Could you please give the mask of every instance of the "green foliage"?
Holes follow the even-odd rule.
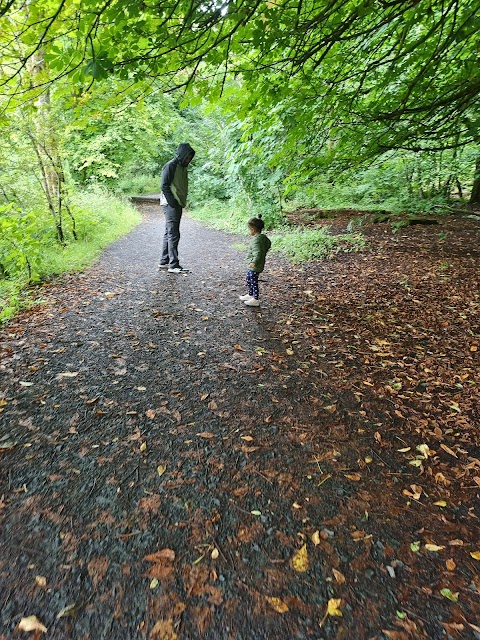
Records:
[[[233,204],[220,201],[211,201],[193,209],[188,214],[195,219],[204,222],[210,226],[223,231],[242,234],[246,233],[248,220],[251,216],[246,209],[241,209]]]
[[[76,217],[78,241],[72,239],[64,246],[59,245],[52,231],[48,216],[23,215],[9,207],[4,207],[0,212],[0,310],[0,321],[8,320],[19,308],[28,304],[29,300],[25,287],[29,282],[47,280],[53,275],[84,268],[96,258],[104,247],[134,227],[140,220],[140,214],[126,202],[105,193],[98,192],[72,195],[72,208]]]
[[[350,233],[338,235],[332,235],[326,227],[314,229],[301,227],[294,229],[286,229],[272,235],[272,251],[279,252],[286,255],[291,261],[296,263],[310,260],[327,259],[340,252],[361,251],[365,246],[365,239],[360,233]]]

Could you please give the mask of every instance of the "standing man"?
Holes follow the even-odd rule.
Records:
[[[159,269],[168,269],[168,273],[186,273],[189,271],[180,266],[178,255],[178,245],[180,238],[180,222],[182,215],[182,210],[186,205],[188,190],[188,175],[187,168],[196,153],[189,143],[180,143],[175,158],[166,163],[162,169],[161,194],[160,202],[165,216],[165,231],[163,241],[162,254]]]

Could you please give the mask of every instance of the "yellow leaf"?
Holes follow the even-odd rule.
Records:
[[[287,350],[286,348],[286,353],[289,355],[294,355],[294,351],[292,349],[288,348]]]
[[[306,543],[292,556],[292,565],[294,570],[298,572],[304,572],[308,570],[309,564],[307,548]]]
[[[438,500],[440,501],[436,501],[434,504],[438,506],[445,507],[447,506],[447,502],[444,500]]]
[[[43,633],[47,633],[48,629],[40,622],[36,616],[32,615],[21,619],[17,629],[28,632],[33,631],[39,631]]]
[[[241,436],[241,440],[242,439],[249,442],[252,441],[253,441],[253,437],[248,435],[246,436]]]
[[[406,452],[410,451],[411,449],[411,447],[404,447],[406,448],[398,449],[398,451],[403,453]]]
[[[315,546],[317,546],[319,545],[321,540],[320,537],[319,531],[318,530],[314,532],[311,537],[312,541],[313,542]]]
[[[245,351],[241,345],[239,344],[234,344],[234,348],[239,351]]]
[[[425,543],[425,548],[429,551],[433,552],[437,552],[446,548],[443,546],[427,543],[426,545]]]
[[[257,516],[261,516],[262,515],[260,511],[258,510],[252,510],[250,513],[253,515]]]
[[[273,608],[273,609],[279,613],[284,613],[288,611],[289,611],[288,607],[285,602],[283,602],[280,598],[274,597],[270,597],[266,597],[267,600]]]
[[[480,560],[480,551],[476,551],[474,552],[470,552],[471,557],[477,560]]]
[[[358,473],[354,473],[352,474],[344,474],[344,475],[346,478],[351,480],[357,482],[361,480],[361,475]]]
[[[144,452],[147,448],[147,444],[144,442],[143,442],[140,447],[140,452]]]
[[[165,472],[167,468],[166,465],[159,465],[157,468],[157,472],[159,477],[161,477]]]
[[[216,559],[219,557],[219,550],[216,548],[214,548],[211,553],[211,558],[215,560]]]
[[[42,587],[46,587],[47,583],[47,579],[43,576],[41,576],[37,575],[35,578],[35,582],[38,586]]]
[[[150,585],[150,589],[152,590],[156,588],[159,584],[159,580],[157,578],[153,578],[151,581]]]
[[[342,603],[342,599],[337,599],[333,598],[328,601],[327,612],[327,614],[331,616],[342,616],[342,612],[341,612],[339,607],[340,607]]]

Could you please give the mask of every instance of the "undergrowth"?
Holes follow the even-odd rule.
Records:
[[[265,217],[265,231],[272,239],[272,251],[284,254],[293,262],[299,262],[317,259],[323,259],[331,257],[337,253],[363,250],[365,246],[364,236],[358,232],[339,235],[334,235],[329,232],[328,227],[314,229],[303,227],[291,228],[285,225],[275,226],[269,224],[269,220]],[[252,213],[225,203],[215,203],[206,204],[190,212],[191,217],[217,229],[232,233],[245,235],[247,244],[249,239],[248,235],[247,222]]]
[[[128,232],[140,222],[142,216],[128,202],[105,193],[84,193],[73,196],[70,206],[75,219],[77,241],[73,239],[72,230],[66,221],[64,230],[67,239],[65,246],[59,244],[48,226],[48,216],[38,216],[35,230],[31,228],[31,236],[25,238],[21,245],[16,241],[18,255],[13,257],[0,278],[0,322],[6,322],[19,310],[27,307],[35,301],[35,288],[28,285],[43,282],[58,274],[80,270],[92,263],[106,246]],[[5,237],[0,240],[0,244],[9,240]]]

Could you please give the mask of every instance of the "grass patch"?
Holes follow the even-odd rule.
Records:
[[[272,251],[283,254],[295,263],[311,260],[329,259],[339,252],[362,251],[366,243],[364,236],[360,232],[355,232],[338,235],[331,234],[328,227],[321,227],[313,229],[301,226],[294,228],[282,226],[277,229],[265,230],[272,241]],[[237,243],[232,246],[240,250],[247,250],[249,240],[247,226],[247,220],[252,216],[231,204],[216,202],[211,202],[188,213],[193,218],[222,231],[245,235],[245,243]]]
[[[245,210],[232,204],[219,201],[213,201],[188,211],[190,217],[216,229],[237,234],[247,234],[247,221],[253,215]]]
[[[287,229],[276,232],[271,236],[272,242],[272,251],[281,253],[289,258],[292,262],[297,263],[310,260],[328,259],[340,252],[362,251],[366,244],[364,236],[358,233],[350,233],[338,235],[331,234],[326,227],[315,229],[298,227],[293,230]]]
[[[37,283],[48,280],[53,276],[66,272],[73,272],[83,269],[94,262],[104,248],[120,237],[126,234],[141,221],[141,215],[129,202],[104,193],[85,193],[76,195],[72,198],[71,207],[75,219],[78,241],[73,239],[70,219],[66,219],[64,231],[69,240],[64,248],[55,241],[54,234],[47,228],[37,228],[32,236],[30,249],[27,239],[22,249],[29,259],[32,271],[32,280]],[[27,271],[20,270],[11,271],[0,280],[0,322],[6,322],[18,311],[34,303],[35,289],[31,288]]]

